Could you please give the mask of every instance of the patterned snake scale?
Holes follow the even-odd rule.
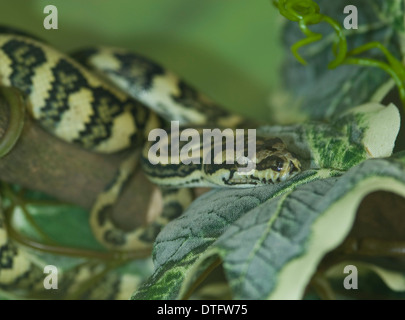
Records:
[[[123,49],[105,47],[85,49],[68,56],[30,35],[4,27],[0,27],[0,85],[4,87],[16,87],[22,92],[30,115],[48,132],[63,140],[100,153],[112,153],[131,148],[136,149],[143,147],[140,162],[145,173],[151,181],[163,187],[164,207],[160,218],[149,226],[128,232],[118,229],[109,217],[108,212],[119,196],[125,183],[130,177],[139,159],[139,152],[128,157],[120,167],[114,181],[98,197],[90,214],[90,221],[95,237],[109,249],[133,250],[150,246],[160,229],[170,220],[180,215],[193,199],[189,187],[203,186],[216,187],[248,187],[285,181],[301,170],[300,162],[287,148],[280,138],[256,137],[256,169],[248,175],[238,175],[238,164],[189,164],[150,164],[147,151],[152,144],[148,140],[149,132],[154,129],[168,127],[170,121],[178,121],[182,127],[197,128],[197,132],[201,132],[202,128],[246,128],[249,124],[241,117],[230,113],[196,90],[173,73],[146,58]],[[19,286],[22,282],[35,283],[35,279],[42,276],[20,249],[9,240],[0,216],[0,288],[15,284]],[[170,146],[170,138],[166,143]]]

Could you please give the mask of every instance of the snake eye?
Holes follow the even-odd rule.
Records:
[[[268,157],[261,161],[258,165],[258,169],[260,170],[264,170],[269,168],[273,170],[274,171],[279,172],[283,169],[284,165],[284,161],[282,158],[273,155],[273,156]]]
[[[269,160],[271,161],[270,168],[275,171],[279,172],[283,169],[284,163],[284,161],[280,158],[276,156],[271,156]]]

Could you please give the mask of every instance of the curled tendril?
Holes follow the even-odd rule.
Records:
[[[288,19],[292,21],[298,22],[300,30],[306,35],[306,38],[301,40],[292,46],[292,52],[298,61],[303,64],[307,64],[298,52],[300,48],[314,42],[320,41],[322,39],[322,35],[314,32],[309,29],[308,26],[325,22],[329,24],[334,30],[337,36],[335,41],[334,50],[335,60],[329,63],[329,68],[335,68],[344,61],[347,50],[347,41],[339,24],[331,18],[320,13],[320,9],[317,3],[311,0],[273,0],[274,5],[278,8],[281,14]]]
[[[300,30],[307,36],[293,45],[291,49],[293,54],[299,62],[305,65],[306,61],[299,55],[298,50],[302,47],[322,39],[322,35],[311,31],[308,26],[324,22],[328,23],[334,29],[336,36],[333,47],[333,52],[335,59],[329,63],[328,67],[332,69],[344,64],[352,64],[375,67],[385,70],[393,79],[398,87],[403,107],[405,108],[405,66],[389,52],[385,46],[378,42],[371,42],[361,46],[353,50],[348,51],[346,36],[343,29],[337,21],[325,15],[321,14],[318,4],[311,0],[273,0],[273,3],[282,15],[291,21],[298,22]],[[379,49],[385,56],[386,62],[364,57],[355,57],[372,49]]]

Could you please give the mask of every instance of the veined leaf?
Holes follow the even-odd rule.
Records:
[[[366,159],[377,157],[386,157],[391,155],[400,126],[400,116],[396,107],[392,104],[387,107],[376,103],[369,103],[348,111],[330,123],[311,122],[292,126],[275,126],[263,127],[258,130],[259,135],[277,136],[283,139],[290,149],[304,161],[304,165],[314,168],[333,168],[339,170],[346,170]]]
[[[317,170],[307,170],[289,181],[274,185],[248,189],[211,191],[195,201],[183,216],[168,225],[159,235],[154,248],[155,274],[133,295],[132,299],[173,299],[186,297],[196,281],[220,259],[233,291],[235,298],[250,299],[279,298],[300,298],[318,263],[324,254],[336,247],[348,233],[355,217],[357,206],[366,193],[384,188],[387,180],[402,179],[396,191],[405,195],[405,166],[396,160],[364,160],[374,155],[390,155],[399,129],[399,115],[395,106],[385,108],[371,105],[369,109],[362,107],[336,120],[331,127],[308,125],[287,128],[283,127],[269,128],[267,132],[276,133],[277,129],[286,136],[298,133],[296,148],[303,153],[306,149],[312,167],[318,167]],[[378,139],[368,140],[368,136],[378,134],[388,139],[381,145]],[[376,117],[382,117],[387,112],[388,125],[381,126]],[[329,144],[322,145],[322,141],[328,141],[335,137],[335,145]],[[344,170],[355,165],[359,165],[343,175]],[[310,130],[317,130],[317,139],[312,139],[315,133]],[[352,163],[344,163],[349,160],[347,154],[351,155]],[[376,183],[370,184],[368,179],[376,179]],[[325,157],[325,152],[331,152],[331,157]],[[318,168],[328,165],[328,169]]]
[[[339,245],[350,230],[356,215],[357,207],[366,194],[379,190],[387,190],[405,197],[405,152],[399,158],[381,159],[367,160],[341,177],[331,178],[313,181],[275,198],[271,197],[256,208],[247,212],[232,224],[203,254],[186,263],[193,263],[183,270],[187,272],[182,274],[183,278],[177,279],[182,283],[179,291],[169,298],[183,297],[208,264],[219,257],[223,262],[223,266],[236,299],[297,299],[301,297],[319,262],[325,254]],[[209,194],[211,201],[214,196],[219,198],[225,196],[222,191]],[[148,297],[145,293],[145,287],[141,287],[144,291],[134,297]],[[149,284],[152,289],[160,290],[153,285]],[[161,277],[165,279],[165,273],[161,271]],[[180,260],[176,262],[181,264],[184,260]],[[166,242],[167,247],[171,244]]]
[[[273,93],[272,98],[272,114],[279,123],[289,123],[304,119],[321,120],[333,118],[354,107],[371,101],[380,102],[390,88],[395,86],[386,72],[377,68],[352,65],[343,65],[333,69],[327,69],[328,62],[334,59],[332,47],[335,35],[333,29],[324,23],[309,27],[313,32],[322,34],[322,40],[310,44],[300,49],[300,54],[307,60],[307,65],[300,64],[290,51],[290,47],[305,37],[298,27],[298,23],[287,21],[282,34],[286,52],[283,70],[284,89]],[[403,34],[404,23],[403,18],[405,6],[402,0],[387,1],[383,0],[359,0],[355,1],[349,0],[317,0],[321,13],[333,18],[343,27],[343,22],[347,15],[343,11],[347,5],[355,5],[358,13],[358,30],[344,30],[348,44],[348,49],[351,50],[369,42],[377,41],[386,46],[392,54],[401,60],[401,38]],[[385,61],[384,55],[376,49],[367,53],[367,57]]]
[[[358,261],[346,261],[335,265],[328,270],[327,269],[326,275],[327,277],[341,279],[348,275],[343,273],[345,266],[350,265],[355,266],[360,274],[363,273],[372,272],[378,275],[389,288],[394,291],[401,292],[405,292],[405,274],[402,272],[391,270],[369,263],[362,262]]]
[[[2,214],[0,210],[0,249],[9,250],[14,257],[13,263],[19,266],[11,265],[6,260],[4,266],[0,264],[0,297],[16,299],[28,298],[43,299],[127,299],[131,294],[152,272],[151,258],[131,261],[107,261],[96,257],[86,256],[89,252],[100,253],[99,257],[105,252],[94,239],[88,223],[88,213],[81,208],[71,205],[59,204],[40,193],[34,192],[29,192],[14,210],[12,226],[20,236],[24,235],[31,246],[35,242],[35,247],[44,249],[44,243],[52,248],[51,252],[33,249],[8,236],[7,230],[2,223]],[[58,290],[45,290],[43,282],[46,275],[43,271],[48,264],[57,267],[58,273]],[[15,281],[16,275],[25,271],[25,269],[30,271],[30,277],[22,275],[21,280]],[[84,249],[81,257],[78,249]],[[72,256],[67,253],[77,252]]]
[[[165,227],[156,240],[154,250],[155,273],[140,289],[133,297],[133,299],[171,299],[180,298],[179,293],[182,284],[189,275],[189,270],[207,249],[234,223],[241,217],[266,201],[292,188],[297,184],[302,184],[318,178],[322,175],[331,175],[330,171],[307,171],[295,179],[269,187],[245,189],[227,189],[215,190],[203,195],[195,201],[183,215]],[[202,273],[213,261],[206,261],[201,268]]]

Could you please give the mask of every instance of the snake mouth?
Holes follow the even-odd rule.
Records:
[[[242,188],[247,187],[274,184],[286,180],[285,178],[281,177],[279,173],[273,172],[268,170],[266,171],[255,171],[253,174],[245,175],[242,173],[235,172],[232,174],[230,179],[222,179],[227,185],[238,186]]]
[[[228,179],[223,178],[223,182],[228,185],[243,187],[257,186],[262,185],[269,185],[286,181],[288,180],[300,172],[300,169],[293,162],[289,162],[288,167],[279,170],[275,170],[268,168],[262,170],[254,169],[252,173],[246,174],[237,170],[233,170],[231,171]]]
[[[301,171],[301,165],[298,159],[289,152],[285,150],[278,150],[278,151],[257,153],[255,158],[250,163],[255,165],[250,167],[247,165],[234,164],[208,165],[204,167],[207,180],[211,181],[215,185],[225,185],[242,188],[247,188],[262,185],[274,184],[286,181],[293,177]]]

